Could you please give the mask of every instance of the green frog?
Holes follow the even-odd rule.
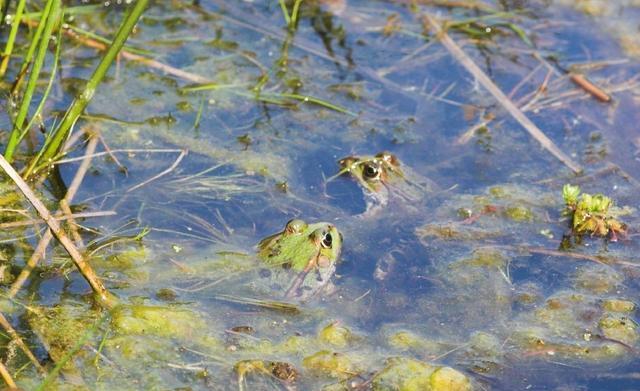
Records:
[[[395,201],[406,207],[413,207],[428,194],[436,191],[440,187],[432,181],[417,174],[401,164],[398,158],[389,152],[384,151],[372,156],[349,156],[339,160],[340,170],[336,176],[347,174],[356,180],[363,190],[367,208],[365,214],[370,215],[376,214],[391,202]]]
[[[276,304],[269,301],[283,299],[303,302],[329,293],[335,288],[331,282],[342,248],[342,235],[334,225],[325,222],[309,223],[299,219],[294,219],[289,221],[281,231],[265,238],[258,243],[256,255],[236,250],[237,246],[221,243],[214,249],[210,248],[192,255],[185,254],[179,266],[188,276],[173,286],[180,292],[194,293],[206,291],[210,293],[216,293],[215,297],[222,300],[262,306],[262,302]]]
[[[293,219],[288,222],[282,231],[263,239],[258,245],[258,256],[261,261],[272,267],[271,273],[278,279],[282,280],[281,274],[293,275],[293,279],[289,281],[289,285],[284,293],[285,297],[289,298],[294,297],[304,299],[308,298],[322,291],[327,287],[334,272],[340,255],[342,244],[342,235],[335,226],[324,222],[309,224],[299,219]]]

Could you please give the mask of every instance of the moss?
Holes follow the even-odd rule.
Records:
[[[576,273],[574,280],[576,287],[596,294],[600,294],[614,292],[624,279],[622,275],[610,267],[601,265],[593,265],[580,268]]]
[[[323,328],[318,334],[318,338],[323,342],[333,346],[342,348],[347,346],[352,340],[353,342],[354,337],[350,330],[345,327],[341,326],[338,322],[332,322],[332,323]]]
[[[408,358],[392,358],[387,361],[387,365],[373,377],[371,382],[372,386],[372,390],[377,391],[397,390],[398,391],[464,391],[472,389],[470,381],[464,374],[450,367],[437,367],[424,362]]]
[[[533,221],[534,216],[532,211],[530,209],[523,206],[510,206],[504,209],[505,216],[514,221],[519,222],[528,222]]]
[[[618,341],[630,346],[635,345],[638,340],[638,332],[636,323],[627,317],[618,315],[606,315],[600,320],[599,325],[600,329],[605,337],[615,341]]]
[[[332,352],[327,350],[323,350],[316,353],[303,359],[303,366],[312,373],[320,374],[334,378],[343,379],[351,377],[359,373],[359,370],[348,356],[340,353]]]
[[[387,365],[381,371],[376,374],[372,380],[372,390],[377,391],[395,390],[402,391],[417,391],[430,389],[430,376],[435,371],[436,367],[417,360],[405,358],[392,358],[387,361]]]
[[[613,299],[603,300],[602,307],[603,309],[609,311],[614,312],[618,312],[629,313],[635,310],[635,303],[627,300]]]
[[[432,391],[468,391],[472,389],[469,379],[462,373],[450,367],[442,367],[435,370],[430,377],[430,386]]]
[[[112,323],[116,331],[121,334],[144,334],[185,339],[190,339],[197,335],[199,336],[203,330],[208,329],[207,324],[203,318],[199,316],[197,312],[169,307],[137,305],[117,307],[113,314]]]

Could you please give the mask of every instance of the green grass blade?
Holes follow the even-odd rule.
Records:
[[[49,80],[40,102],[29,123],[23,128],[20,137],[20,141],[25,137],[27,132],[30,130],[43,109],[50,92],[53,86],[58,67],[60,55],[60,50],[62,42],[62,29],[58,29],[56,50],[55,52],[52,66]],[[61,19],[64,19],[64,12],[61,17]]]
[[[289,26],[291,22],[291,19],[289,14],[284,0],[279,0],[279,3],[287,26]]]
[[[52,33],[55,22],[59,19],[60,13],[60,0],[49,0],[52,4],[46,20],[42,38],[39,45],[38,50],[22,101],[21,102],[18,113],[14,122],[13,127],[4,155],[7,161],[11,162],[18,146],[21,140],[23,126],[27,115],[40,73],[43,64],[45,59],[48,48],[48,44]]]
[[[277,94],[266,94],[277,97],[293,99],[305,103],[310,103],[314,104],[345,114],[356,117],[357,114],[346,109],[340,106],[333,104],[321,99],[312,96],[289,93],[281,93]]]
[[[81,115],[93,96],[120,50],[128,38],[147,5],[149,0],[138,0],[123,21],[110,46],[83,90],[74,100],[66,112],[60,124],[53,132],[51,139],[44,147],[44,152],[39,160],[33,160],[31,164],[25,173],[27,177],[31,175],[35,167],[44,161],[45,162],[52,160],[57,156],[70,133],[73,126]]]
[[[302,2],[302,0],[296,0],[293,7],[291,15],[290,26],[290,30],[295,30],[298,20],[300,6]]]
[[[8,66],[9,60],[13,51],[14,44],[15,40],[23,13],[25,8],[26,0],[20,0],[17,6],[16,13],[13,19],[10,33],[3,54],[3,58],[0,64],[0,78],[4,77]]]
[[[46,20],[41,20],[36,29],[35,33],[32,38],[27,53],[24,58],[23,63],[19,75],[23,75],[31,63],[36,50],[39,45],[41,36],[46,24]],[[50,13],[51,7],[53,2],[52,0],[48,0],[46,4],[44,9],[39,17],[41,19],[43,14],[45,19]],[[14,92],[17,92],[20,88],[22,78],[20,78],[16,84],[14,88]],[[26,20],[30,19],[25,14],[22,19]]]

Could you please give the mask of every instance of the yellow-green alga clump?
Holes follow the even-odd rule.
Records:
[[[345,327],[340,325],[339,322],[332,322],[321,330],[318,335],[318,338],[323,342],[333,346],[343,348],[347,346],[348,344],[354,340],[354,336],[349,329]]]
[[[303,367],[311,372],[339,379],[345,379],[357,375],[360,371],[350,357],[344,354],[324,350],[316,353],[303,359]]]
[[[195,312],[190,310],[174,308],[167,306],[129,305],[131,306],[123,306],[115,309],[113,314],[112,323],[119,334],[143,334],[182,339],[190,339],[201,334],[203,330],[208,330],[207,322]]]
[[[630,346],[636,345],[639,337],[637,324],[632,320],[624,316],[610,314],[604,316],[599,323],[599,327],[605,337],[614,341],[618,341]]]
[[[452,368],[435,366],[418,360],[407,358],[398,357],[387,360],[387,365],[374,376],[371,382],[373,391],[469,391],[473,389],[470,380],[462,373]]]
[[[618,299],[608,299],[603,301],[602,306],[604,310],[612,312],[629,313],[635,310],[636,306],[634,302],[626,300]]]

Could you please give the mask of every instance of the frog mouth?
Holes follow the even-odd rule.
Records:
[[[326,286],[330,278],[319,271],[318,265],[323,265],[328,263],[329,267],[333,267],[331,261],[327,259],[319,251],[308,263],[304,270],[299,273],[285,293],[285,298],[290,298],[298,296],[302,296],[300,290],[308,274],[313,271],[317,273],[318,284],[312,295],[318,292],[325,286]],[[332,274],[330,271],[329,276]]]

